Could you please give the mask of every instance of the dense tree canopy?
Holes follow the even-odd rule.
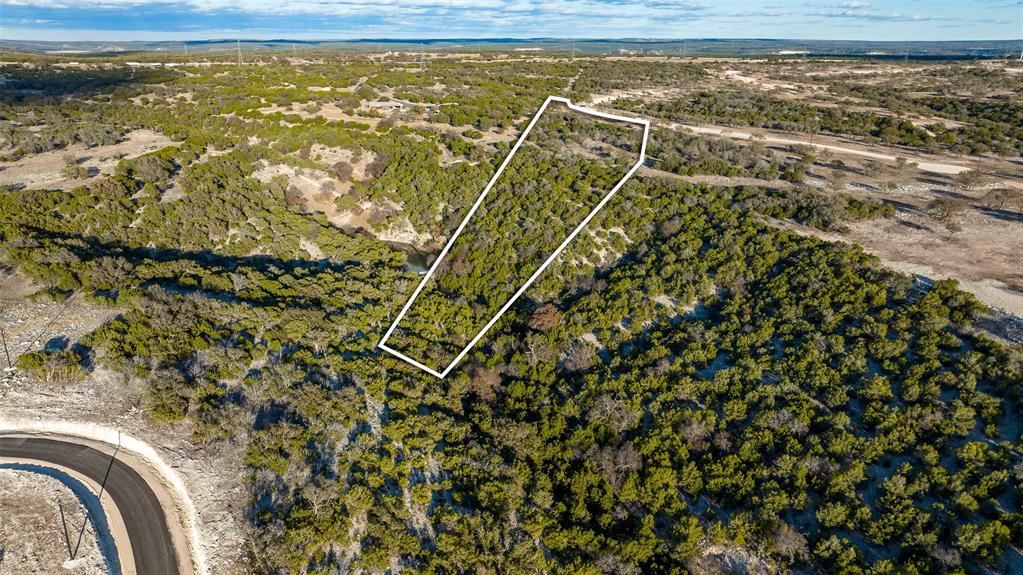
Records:
[[[76,98],[58,98],[56,74],[5,70],[37,94],[0,102],[0,121],[14,157],[69,145],[95,146],[140,127],[159,131],[175,142],[157,152],[121,160],[113,173],[65,190],[0,189],[0,251],[5,261],[47,285],[52,298],[76,292],[123,310],[70,351],[26,354],[18,365],[49,380],[72,381],[99,364],[145,382],[147,412],[160,421],[191,425],[196,443],[244,442],[252,538],[249,564],[254,573],[410,572],[433,573],[681,573],[704,570],[714,554],[737,549],[772,567],[852,574],[1010,572],[1011,547],[1023,545],[1020,350],[1000,344],[973,323],[983,306],[948,280],[925,285],[886,269],[861,249],[805,237],[768,225],[765,216],[797,219],[826,228],[846,218],[882,215],[886,207],[782,186],[711,187],[648,174],[632,179],[449,377],[440,381],[376,349],[376,344],[418,281],[400,253],[368,233],[344,232],[319,213],[289,202],[287,181],[255,177],[269,165],[315,170],[349,187],[350,201],[399,206],[381,217],[442,238],[450,234],[508,149],[492,135],[522,122],[554,87],[583,93],[699,78],[702,71],[688,64],[637,66],[609,61],[431,61],[424,73],[409,63],[352,58],[348,62],[218,68],[185,67],[153,77],[81,79]],[[805,156],[776,161],[720,143],[660,133],[651,148],[673,174],[726,172],[765,179],[807,167]],[[548,180],[551,199],[590,198],[618,178],[597,161],[556,162],[539,148],[522,153],[515,182]],[[655,105],[650,112],[683,118],[728,114],[738,122],[801,127],[813,110],[783,105],[781,118],[768,97],[741,101],[726,93]],[[385,92],[413,102],[433,123],[360,121],[262,109],[274,104],[351,107]],[[517,217],[529,251],[544,248],[544,231],[568,226],[574,204],[552,202],[559,221],[538,226],[528,205],[500,193],[494,226]],[[901,122],[867,115],[833,116],[843,129],[916,145],[929,139]],[[614,130],[582,124],[545,127],[538,135],[569,147],[601,141],[629,149]],[[452,261],[494,244],[485,224]],[[476,293],[480,287],[452,264],[446,287]],[[109,127],[109,135],[75,135],[74,125]],[[326,158],[321,148],[345,149],[345,160]],[[53,141],[37,147],[29,134],[51,134]],[[524,254],[501,253],[494,267]]]

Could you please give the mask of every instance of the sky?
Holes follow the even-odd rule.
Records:
[[[1023,0],[839,0],[827,1],[771,0],[760,2],[745,0],[0,0],[0,39],[68,41],[191,40],[240,37],[249,39],[460,38],[757,38],[869,40],[1010,40],[1023,38]]]

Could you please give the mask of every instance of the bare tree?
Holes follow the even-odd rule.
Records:
[[[337,162],[331,166],[331,170],[340,181],[345,182],[351,179],[353,173],[353,169],[350,163],[342,160]]]
[[[587,419],[591,422],[605,422],[619,434],[633,427],[638,419],[637,414],[629,408],[627,401],[614,398],[608,395],[601,395],[587,414]]]
[[[474,394],[487,403],[493,402],[496,398],[498,393],[503,389],[500,374],[496,369],[475,365],[469,367],[468,371],[470,376],[470,387]]]
[[[807,556],[809,550],[806,538],[798,531],[794,529],[786,523],[782,522],[775,531],[774,538],[774,543],[776,551],[790,562],[798,561]]]
[[[955,548],[939,547],[933,550],[931,555],[940,562],[944,566],[950,569],[954,569],[960,566],[962,562],[960,554]]]
[[[707,448],[707,439],[711,432],[710,426],[706,423],[700,420],[693,420],[683,425],[680,430],[680,434],[687,442],[694,451],[701,451]]]
[[[565,362],[565,366],[571,371],[584,371],[593,366],[596,361],[596,353],[592,345],[581,343],[573,348]]]
[[[596,454],[597,466],[604,474],[610,484],[616,489],[620,488],[628,474],[642,468],[643,463],[640,454],[636,451],[631,442],[628,442],[619,447],[603,447]]]
[[[561,312],[552,304],[545,304],[534,311],[530,318],[529,324],[532,329],[543,332],[547,332],[560,325],[562,318]]]
[[[627,562],[616,555],[612,554],[605,554],[597,558],[595,564],[602,575],[639,575],[641,572],[637,566]]]

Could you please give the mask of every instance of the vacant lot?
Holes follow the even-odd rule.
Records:
[[[30,155],[13,162],[0,162],[0,186],[9,185],[31,189],[65,189],[82,184],[99,175],[110,175],[120,159],[136,157],[162,148],[173,143],[168,137],[149,130],[136,130],[128,134],[123,141],[113,145],[88,148],[77,145],[65,149]],[[73,157],[80,166],[89,170],[90,176],[79,179],[68,179],[60,172],[67,163],[65,157]]]

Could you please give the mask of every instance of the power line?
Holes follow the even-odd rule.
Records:
[[[101,501],[105,490],[105,485],[108,479],[121,445],[120,431],[118,431],[118,443],[112,455],[103,479],[101,483],[99,493],[97,499]],[[72,557],[73,558],[77,556],[88,521],[84,521],[78,537]]]

